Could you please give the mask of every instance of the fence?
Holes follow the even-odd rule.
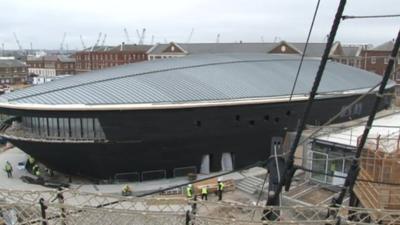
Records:
[[[343,206],[338,208],[330,208],[326,206],[305,207],[299,206],[263,207],[246,205],[235,202],[194,201],[181,197],[163,197],[155,196],[143,198],[127,197],[112,195],[85,193],[69,190],[61,192],[53,191],[22,191],[0,190],[0,225],[2,221],[12,224],[69,224],[93,224],[97,225],[108,224],[147,224],[162,225],[176,224],[201,225],[205,224],[228,225],[263,224],[263,217],[275,218],[274,222],[265,219],[264,224],[337,224],[338,222],[356,224],[376,223],[395,224],[400,224],[400,210],[378,210],[359,208],[351,208]],[[332,216],[327,218],[328,210]],[[350,216],[353,220],[349,221]]]

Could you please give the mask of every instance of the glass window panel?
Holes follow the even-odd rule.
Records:
[[[326,182],[326,175],[323,173],[326,173],[327,155],[325,154],[320,153],[312,151],[312,160],[313,158],[312,165],[312,170],[317,172],[313,172],[311,175],[312,178],[322,182]]]
[[[69,127],[69,123],[68,118],[58,118],[59,122],[60,136],[64,138],[68,138],[70,135]]]
[[[41,134],[39,132],[39,121],[37,117],[33,117],[32,120],[33,133],[36,135],[37,135]]]
[[[97,139],[104,139],[105,137],[103,130],[100,123],[98,119],[96,119],[98,118],[94,119],[95,137]]]
[[[82,125],[82,137],[84,138],[88,138],[88,120],[87,118],[83,118],[81,119]]]
[[[71,137],[74,138],[81,138],[81,122],[80,118],[70,118],[71,133]]]
[[[49,126],[49,130],[50,136],[54,137],[58,137],[58,131],[57,122],[57,118],[48,118]]]
[[[47,125],[47,118],[40,117],[39,119],[40,127],[40,134],[43,136],[48,136]]]
[[[88,126],[87,129],[88,135],[87,133],[88,138],[92,138],[93,140],[94,136],[94,125],[93,118],[88,118],[87,125]]]

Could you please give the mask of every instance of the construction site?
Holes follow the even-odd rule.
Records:
[[[347,194],[342,206],[331,206],[332,199],[336,196],[342,185],[320,182],[312,178],[314,173],[328,173],[334,178],[341,177],[325,171],[311,170],[298,170],[293,178],[290,191],[282,193],[280,204],[276,206],[266,206],[268,196],[269,176],[268,170],[258,166],[230,172],[223,172],[194,176],[197,180],[192,181],[193,174],[188,177],[131,183],[97,184],[74,179],[68,188],[56,189],[33,184],[27,184],[18,179],[8,179],[2,174],[0,188],[0,208],[1,216],[0,224],[203,224],[363,224],[400,224],[400,189],[398,185],[399,175],[395,172],[399,169],[400,143],[400,129],[398,125],[389,125],[388,121],[398,121],[400,115],[395,108],[381,113],[367,140],[361,159],[361,170],[353,191],[359,201],[356,207],[347,206],[350,198]],[[335,143],[357,143],[360,137],[358,130],[365,124],[365,120],[326,127],[316,136],[299,147],[296,156],[296,164],[300,167],[310,162],[314,163],[318,161],[314,157],[304,158],[310,150],[311,142],[328,135],[333,140],[340,140]],[[25,153],[15,148],[6,149],[0,155],[0,159],[15,159],[17,163],[27,159]],[[225,186],[222,202],[216,195],[218,180],[222,180]],[[122,196],[121,191],[125,185],[129,185],[132,190],[132,196]],[[186,188],[189,183],[193,183],[194,197],[186,197]],[[200,200],[201,190],[205,186],[209,189],[208,200]],[[29,176],[22,168],[14,173],[14,177]],[[312,131],[313,127],[305,133],[305,138]],[[282,148],[288,148],[286,141]],[[274,220],[266,219],[274,216]]]
[[[340,0],[321,58],[304,59],[319,6],[318,0],[305,45],[300,57],[284,56],[256,54],[211,55],[205,54],[184,57],[174,52],[189,53],[177,44],[171,42],[167,47],[174,55],[146,55],[154,46],[140,47],[136,55],[124,55],[126,61],[150,61],[103,70],[103,66],[86,65],[82,72],[98,70],[79,77],[67,78],[0,96],[0,113],[5,115],[0,124],[0,167],[5,169],[0,175],[0,225],[79,225],[127,224],[176,225],[329,224],[373,224],[400,225],[400,109],[393,104],[399,84],[389,79],[397,76],[396,67],[400,45],[400,30],[386,53],[382,76],[332,62],[330,55],[337,46],[334,42],[341,20],[354,19],[400,17],[396,15],[349,16],[343,14],[347,0]],[[88,53],[76,57],[84,60],[89,59],[103,36],[100,32],[94,47],[86,49],[81,35],[80,40]],[[138,29],[139,45],[144,45],[145,32],[144,28],[141,35]],[[284,42],[279,51],[284,52],[294,47]],[[124,54],[127,47],[123,42],[115,51]],[[67,69],[74,69],[72,61],[64,60],[68,65]],[[22,50],[17,35],[13,33],[18,46]],[[65,32],[59,51],[63,51]],[[113,53],[111,58],[118,59],[118,53]],[[129,43],[129,37],[126,27],[124,31]],[[102,46],[107,38],[104,33]],[[121,65],[113,63],[106,67]],[[115,85],[113,90],[106,88]]]

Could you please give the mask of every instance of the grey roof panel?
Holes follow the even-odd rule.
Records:
[[[149,61],[120,66],[69,77],[0,96],[0,101],[15,104],[22,103],[55,105],[70,104],[98,105],[107,104],[128,104],[184,102],[237,99],[288,95],[290,93],[299,63],[299,57],[287,55],[276,55],[257,53],[253,54],[217,54],[193,55],[182,58],[175,58],[163,60]],[[380,77],[369,72],[333,62],[328,62],[320,87],[319,92],[331,92],[369,88],[380,82]],[[305,94],[309,92],[319,65],[319,60],[306,58],[294,94]]]

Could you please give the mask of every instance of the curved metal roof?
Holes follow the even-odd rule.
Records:
[[[176,58],[135,63],[86,73],[61,79],[0,96],[0,107],[24,105],[67,106],[75,105],[86,106],[122,105],[188,103],[222,101],[236,101],[245,99],[270,98],[289,95],[294,81],[299,62],[299,57],[287,55],[255,54],[207,54],[205,55],[194,55],[181,58]],[[328,93],[358,90],[372,87],[380,82],[380,77],[371,73],[341,64],[331,62],[327,65],[318,93],[326,92]],[[319,63],[319,59],[305,59],[295,91],[296,95],[303,96],[310,91]]]

